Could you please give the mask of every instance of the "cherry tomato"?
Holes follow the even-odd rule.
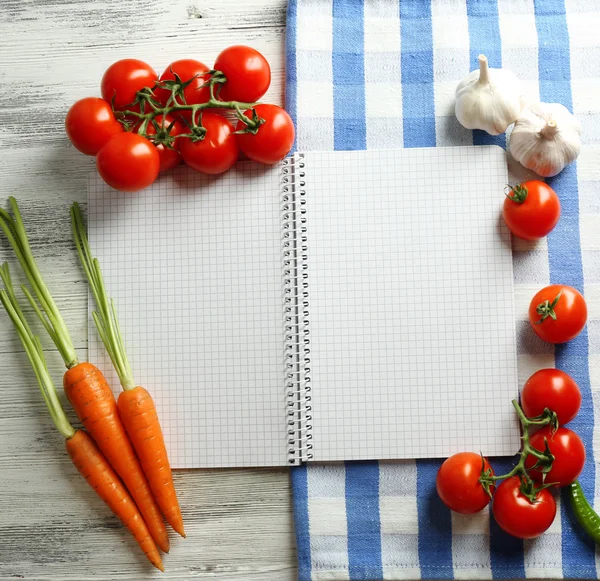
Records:
[[[194,142],[189,138],[181,138],[180,149],[184,162],[194,170],[209,174],[220,174],[231,168],[237,160],[239,151],[232,126],[228,120],[216,113],[204,112],[202,116],[202,124],[207,131],[203,140]]]
[[[202,87],[210,77],[202,74],[210,70],[204,63],[193,59],[182,59],[171,63],[165,70],[160,77],[160,81],[171,80],[175,80],[175,73],[179,76],[182,82],[195,78],[183,91],[186,103],[189,105],[207,102],[211,96],[208,87]],[[156,89],[155,94],[157,98],[164,106],[171,95],[171,91],[164,89]],[[191,122],[191,113],[188,111],[181,111],[177,114]],[[183,105],[183,101],[179,98],[178,103]]]
[[[264,124],[260,125],[256,134],[249,133],[237,134],[240,149],[252,160],[265,164],[273,164],[283,159],[290,150],[294,142],[295,134],[293,122],[285,110],[275,105],[267,104],[258,104],[254,109],[259,117],[265,120]],[[244,129],[245,125],[239,120],[236,130]],[[252,110],[248,110],[244,113],[247,117],[252,118]]]
[[[214,65],[214,70],[223,72],[228,81],[222,85],[218,98],[225,101],[235,100],[247,103],[255,102],[264,95],[270,86],[271,78],[270,66],[264,56],[256,50],[247,46],[237,45],[226,48],[218,56]]]
[[[456,512],[463,514],[471,514],[481,511],[490,501],[490,497],[479,482],[482,469],[482,459],[480,455],[472,452],[465,452],[456,454],[445,460],[438,472],[436,480],[436,488],[439,496],[446,506]],[[491,469],[488,461],[484,459],[483,464],[484,471]]]
[[[123,59],[112,64],[105,72],[101,82],[101,90],[102,96],[107,102],[112,103],[114,98],[114,109],[119,110],[127,109],[136,97],[136,93],[146,87],[153,87],[158,77],[155,71],[146,63],[140,60],[134,59]],[[130,109],[139,111],[139,107]]]
[[[558,369],[550,368],[537,371],[526,381],[521,394],[521,404],[525,415],[531,418],[541,415],[546,407],[557,413],[558,422],[562,425],[569,422],[576,416],[581,405],[581,393],[577,384],[568,374]]]
[[[97,169],[103,180],[112,187],[120,191],[133,192],[140,190],[152,184],[158,176],[160,165],[160,157],[156,148],[150,141],[139,135],[129,132],[125,132],[114,136],[99,150],[96,160]]]
[[[502,530],[513,536],[523,539],[529,539],[537,537],[544,533],[553,523],[556,513],[556,502],[549,489],[544,489],[537,493],[534,504],[520,492],[521,482],[518,476],[514,476],[501,482],[494,495],[492,511],[496,521]]]
[[[180,139],[175,139],[172,145],[174,149],[169,148],[162,144],[154,144],[160,156],[160,172],[168,171],[181,163],[182,158],[179,151],[180,143]],[[157,125],[161,128],[167,129],[174,121],[172,117],[168,115],[164,116],[160,115],[155,118]],[[175,121],[169,135],[176,136],[186,132],[181,123]],[[156,129],[150,121],[146,128],[146,135],[156,135]]]
[[[530,437],[530,443],[532,447],[542,452],[545,450],[545,440],[547,440],[550,451],[555,457],[550,470],[543,479],[543,472],[534,469],[530,471],[531,478],[538,482],[555,483],[560,487],[567,486],[576,480],[583,470],[586,456],[584,444],[577,434],[568,428],[559,427],[552,436],[551,426],[544,426]],[[526,458],[525,466],[528,470],[534,466],[537,460],[534,456],[530,455]]]
[[[579,334],[585,325],[587,318],[587,307],[584,297],[574,288],[564,285],[555,284],[546,287],[539,291],[533,298],[529,307],[529,321],[534,331],[541,339],[553,343],[563,343],[571,340]]]
[[[102,99],[95,97],[88,97],[78,101],[72,105],[67,114],[65,121],[66,133],[72,144],[81,152],[88,155],[96,155],[101,147],[115,134],[123,132],[125,128],[117,121],[109,103]]]
[[[559,199],[554,190],[544,182],[540,180],[530,180],[512,188],[504,201],[503,216],[508,227],[515,236],[529,240],[536,240],[549,234],[556,225],[560,217],[561,209]]]

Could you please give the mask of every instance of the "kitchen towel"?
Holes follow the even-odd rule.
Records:
[[[549,237],[536,243],[513,240],[520,385],[538,368],[557,366],[573,376],[582,390],[582,410],[570,426],[582,437],[589,457],[580,480],[588,498],[600,508],[596,458],[600,456],[595,417],[600,411],[600,171],[600,7],[595,0],[289,0],[287,18],[287,107],[297,125],[296,150],[345,150],[490,144],[506,145],[507,135],[494,136],[461,128],[454,115],[454,92],[458,81],[477,66],[477,55],[486,54],[492,67],[507,67],[517,74],[531,99],[564,104],[582,121],[583,150],[578,160],[548,182],[559,193],[563,216]],[[292,479],[300,580],[393,579],[429,579],[598,578],[600,563],[593,543],[581,533],[563,497],[558,497],[559,510],[552,528],[539,539],[522,542],[501,532],[487,509],[472,518],[453,514],[441,504],[435,491],[435,475],[442,460],[397,462],[354,462],[312,465],[293,469]],[[585,292],[590,315],[586,329],[571,343],[554,347],[537,339],[527,323],[527,306],[535,291],[549,283],[567,283]],[[477,205],[477,194],[466,182],[464,194],[456,203]],[[508,163],[514,181],[533,176],[514,163]],[[513,459],[491,459],[497,473],[507,471]]]

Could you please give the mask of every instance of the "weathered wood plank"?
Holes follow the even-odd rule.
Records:
[[[94,169],[93,159],[82,156],[69,145],[63,131],[64,115],[73,100],[98,93],[101,74],[112,61],[129,56],[147,60],[160,72],[172,59],[190,57],[211,63],[222,48],[235,43],[251,44],[263,52],[272,64],[273,82],[266,99],[280,104],[283,99],[285,0],[217,1],[157,0],[39,0],[35,1],[3,0],[0,4],[0,149],[0,204],[10,195],[18,196],[30,235],[32,246],[82,357],[86,357],[86,289],[70,237],[68,207],[74,199],[85,203],[87,175]],[[288,473],[284,470],[228,470],[178,471],[175,476],[186,521],[187,539],[172,538],[172,552],[165,557],[166,574],[151,572],[133,541],[75,471],[41,401],[24,353],[6,317],[0,312],[0,522],[0,579],[72,580],[97,579],[139,580],[143,578],[283,581],[295,578],[295,559]],[[63,364],[46,339],[51,372],[60,386]],[[5,241],[0,240],[0,260],[9,259],[15,276],[20,272]]]

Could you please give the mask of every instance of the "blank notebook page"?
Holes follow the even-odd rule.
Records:
[[[305,157],[308,245],[313,460],[333,460],[441,457],[463,450],[511,456],[520,444],[511,400],[518,395],[512,264],[509,234],[500,217],[507,177],[505,153],[498,147],[462,147],[390,151],[307,153]]]
[[[286,465],[283,308],[282,297],[279,168],[243,163],[220,177],[207,177],[182,167],[162,177],[152,186],[134,195],[113,191],[94,175],[89,188],[89,236],[93,251],[100,260],[108,293],[115,298],[124,340],[137,382],[148,389],[156,401],[172,465],[178,468],[192,467]],[[116,389],[119,385],[91,323],[90,332],[90,360],[100,362]]]

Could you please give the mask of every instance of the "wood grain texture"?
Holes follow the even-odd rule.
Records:
[[[273,84],[265,99],[278,103],[283,102],[285,0],[10,0],[0,1],[0,204],[13,194],[18,196],[39,264],[67,322],[81,356],[86,357],[86,289],[70,236],[68,208],[72,201],[86,202],[86,177],[94,168],[93,160],[78,153],[69,144],[62,128],[67,109],[77,98],[98,94],[102,72],[115,60],[132,56],[150,62],[160,73],[171,60],[190,56],[211,64],[220,50],[238,42],[261,49],[272,65]],[[101,579],[195,579],[261,581],[288,581],[297,577],[288,470],[227,470],[177,471],[175,477],[189,538],[183,540],[173,535],[171,553],[165,556],[166,574],[152,571],[134,542],[74,469],[41,401],[32,372],[7,317],[0,312],[0,579],[70,580]],[[51,370],[60,387],[63,368],[58,354],[44,338]],[[4,240],[0,242],[0,260],[8,259],[16,276],[19,271]]]

